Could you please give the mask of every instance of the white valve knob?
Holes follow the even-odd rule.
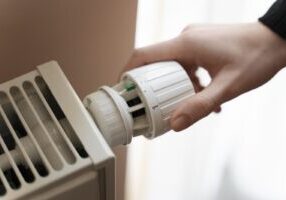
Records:
[[[181,103],[195,93],[191,80],[185,70],[176,62],[160,62],[134,69],[123,74],[122,78],[120,83],[112,88],[105,86],[96,92],[89,95],[85,98],[84,103],[87,108],[109,144],[113,146],[121,144],[127,144],[131,142],[133,136],[143,135],[148,138],[154,138],[165,133],[170,130],[169,123],[170,116],[175,108]]]

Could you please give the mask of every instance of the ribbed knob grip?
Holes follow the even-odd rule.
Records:
[[[110,146],[116,146],[122,144],[127,144],[131,142],[132,134],[131,130],[132,126],[132,121],[131,117],[126,113],[121,113],[128,110],[127,105],[119,98],[114,97],[112,89],[107,87],[103,87],[99,90],[89,95],[85,98],[84,103],[88,109],[99,128],[103,134],[104,137]]]
[[[178,105],[191,96],[195,93],[192,83],[188,75],[181,65],[176,62],[159,62],[135,69],[128,72],[123,75],[123,79],[128,79],[134,82],[136,86],[139,91],[139,95],[145,105],[147,109],[147,115],[149,115],[150,124],[152,124],[151,131],[144,135],[149,138],[153,138],[158,136],[164,133],[170,129],[168,120],[169,120],[172,112]]]
[[[126,72],[122,77],[120,83],[112,87],[103,86],[100,90],[87,96],[84,101],[85,105],[107,141],[112,146],[116,146],[120,144],[127,144],[131,142],[132,137],[142,135],[148,138],[154,138],[170,130],[169,124],[169,120],[173,111],[180,104],[195,93],[191,80],[185,70],[176,62],[161,62],[148,65]]]

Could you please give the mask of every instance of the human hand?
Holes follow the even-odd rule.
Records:
[[[197,93],[186,101],[176,109],[172,115],[171,121],[171,127],[176,131],[182,130],[208,115],[213,111],[220,111],[220,105],[248,91],[258,87],[270,80],[278,71],[286,65],[286,42],[262,24],[258,22],[254,23],[231,25],[193,25],[186,27],[182,33],[177,37],[168,41],[135,50],[125,70],[155,62],[169,60],[176,60],[183,66],[188,73],[193,83]],[[212,80],[208,86],[204,88],[201,84],[196,73],[199,67],[204,68],[209,74]]]

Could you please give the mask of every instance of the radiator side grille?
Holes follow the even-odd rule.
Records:
[[[40,180],[50,177],[56,177],[55,174],[66,169],[71,170],[71,167],[76,165],[82,160],[89,157],[82,144],[55,98],[42,77],[35,71],[21,77],[0,85],[0,198],[6,196],[12,191],[19,191]]]

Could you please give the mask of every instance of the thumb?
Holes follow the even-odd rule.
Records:
[[[222,97],[218,88],[211,85],[210,85],[206,88],[200,92],[195,95],[191,97],[176,109],[172,116],[171,121],[171,126],[173,130],[178,131],[185,129],[201,119],[205,117],[215,110],[216,108],[220,106],[220,104]]]

